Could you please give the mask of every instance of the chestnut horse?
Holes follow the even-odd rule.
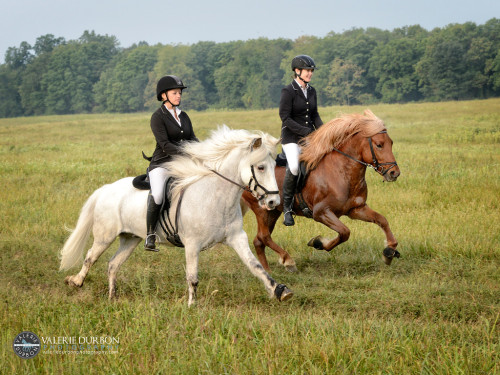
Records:
[[[339,234],[335,239],[328,239],[318,235],[309,241],[308,245],[317,249],[329,251],[349,239],[350,229],[338,219],[345,214],[352,219],[375,223],[380,226],[386,236],[386,247],[383,252],[384,262],[389,265],[394,257],[401,256],[396,249],[398,243],[390,229],[388,222],[384,216],[373,210],[366,203],[368,190],[365,178],[366,168],[370,167],[382,175],[385,181],[395,181],[401,173],[392,151],[392,141],[382,120],[375,116],[369,109],[362,114],[347,114],[331,120],[303,140],[301,157],[306,169],[306,180],[299,195],[295,195],[294,211],[297,215],[306,216],[299,208],[299,198],[306,203],[310,216],[316,221],[322,223]],[[291,271],[296,271],[295,262],[287,252],[273,241],[271,235],[283,208],[282,204],[270,212],[260,207],[257,200],[250,194],[244,192],[242,199],[257,217],[258,232],[253,242],[259,261],[266,270],[270,270],[265,253],[265,246],[269,247],[280,255],[280,263]],[[277,166],[275,170],[276,177],[281,195],[285,168]]]

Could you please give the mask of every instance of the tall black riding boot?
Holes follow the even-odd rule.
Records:
[[[293,216],[293,210],[294,198],[297,181],[298,176],[293,175],[287,165],[285,177],[283,183],[283,205],[284,219],[283,224],[287,226],[292,226],[295,224]]]
[[[150,192],[148,196],[147,207],[147,215],[146,219],[147,223],[147,235],[144,246],[145,250],[158,252],[159,250],[155,248],[156,232],[156,228],[161,208],[161,205],[157,205],[154,200],[154,199]]]

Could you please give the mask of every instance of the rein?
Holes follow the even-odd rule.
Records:
[[[226,177],[213,169],[209,168],[208,169],[215,174],[227,181],[250,193],[256,197],[260,201],[264,199],[269,195],[274,194],[279,194],[279,191],[269,191],[263,186],[259,183],[255,174],[254,167],[252,164],[251,167],[252,177],[247,185],[241,185],[234,181]],[[259,195],[257,191],[258,187],[264,191],[265,194]],[[251,189],[251,185],[254,180],[254,189]]]
[[[371,152],[373,161],[373,164],[367,163],[363,161],[357,159],[345,153],[334,147],[332,147],[333,150],[347,157],[352,160],[357,162],[365,166],[374,169],[378,173],[383,176],[390,170],[397,165],[397,161],[384,163],[379,163],[374,151],[373,145],[371,137],[368,137]],[[388,131],[382,131],[377,134],[386,133]],[[391,166],[387,168],[384,166]]]

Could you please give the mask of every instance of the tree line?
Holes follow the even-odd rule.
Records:
[[[165,74],[179,75],[188,87],[182,106],[186,109],[264,109],[278,106],[281,88],[292,80],[290,64],[293,57],[299,54],[311,55],[318,66],[312,82],[317,91],[320,105],[339,105],[456,100],[495,97],[500,96],[500,19],[493,18],[481,26],[473,23],[453,24],[428,31],[418,25],[398,28],[391,31],[374,28],[356,28],[340,33],[331,32],[324,37],[303,36],[295,40],[262,38],[253,40],[218,43],[205,41],[190,45],[149,45],[142,41],[128,48],[120,48],[116,37],[85,31],[78,40],[69,40],[49,34],[38,37],[33,46],[26,42],[7,49],[4,63],[0,65],[0,117],[101,112],[118,112],[122,113],[152,110],[158,106],[155,90],[157,80]]]

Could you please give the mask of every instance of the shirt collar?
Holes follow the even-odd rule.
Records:
[[[164,103],[162,106],[162,108],[164,108],[169,111],[172,115],[172,116],[174,115],[173,108],[172,110],[168,108],[167,107]],[[174,107],[177,114],[178,117],[182,111],[177,105],[176,107]]]
[[[295,80],[294,78],[294,82],[297,84],[298,88],[302,89],[303,91],[308,89],[309,88],[309,84],[307,82],[306,85],[305,90],[303,87],[296,78]]]

